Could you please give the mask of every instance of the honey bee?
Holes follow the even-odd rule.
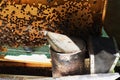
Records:
[[[44,45],[47,41],[45,34],[44,36],[44,31],[49,31],[63,34],[71,36],[87,35],[91,34],[92,35],[97,35],[101,33],[102,13],[102,9],[104,1],[102,0],[79,0],[81,1],[75,0],[1,0],[0,3],[0,46],[7,45],[12,47],[25,46],[40,46]],[[6,51],[6,49],[3,49],[1,46],[1,51]]]

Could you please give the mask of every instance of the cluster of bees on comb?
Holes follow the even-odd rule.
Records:
[[[46,38],[44,34],[44,31],[50,31],[58,33],[62,33],[68,35],[76,35],[86,32],[92,32],[96,34],[94,28],[97,30],[98,30],[98,28],[94,26],[99,25],[100,27],[101,23],[102,8],[104,1],[102,0],[0,0],[0,47],[1,45],[0,51],[4,51],[3,45],[7,45],[11,47],[26,46],[40,46],[46,43],[47,42]]]

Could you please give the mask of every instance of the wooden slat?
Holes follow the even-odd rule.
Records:
[[[52,77],[40,76],[33,76],[21,75],[14,75],[4,74],[0,74],[0,79],[10,80],[14,80],[12,79],[17,80],[36,80],[43,79],[44,80],[44,78],[48,78],[52,79]]]
[[[20,67],[50,67],[51,69],[51,62],[34,62],[30,61],[29,63],[29,61],[19,60],[12,60],[4,59],[0,59],[0,66],[4,66],[13,67],[11,66]]]

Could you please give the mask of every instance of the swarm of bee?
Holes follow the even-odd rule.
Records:
[[[99,34],[100,32],[102,20],[102,12],[104,1],[105,0],[21,0],[24,1],[23,2],[16,0],[0,0],[0,46],[7,45],[12,47],[25,46],[40,46],[46,43],[46,41],[47,41],[43,31],[50,31],[58,33],[62,33],[68,35],[77,35],[86,33],[89,34]],[[4,51],[4,49],[5,48],[1,47],[0,51]],[[26,1],[28,1],[29,2],[24,2]]]

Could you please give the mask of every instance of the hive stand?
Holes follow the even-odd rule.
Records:
[[[88,44],[90,59],[90,72],[91,74],[98,73],[106,73],[113,72],[114,69],[116,64],[117,64],[117,62],[119,59],[119,51],[115,41],[116,40],[108,37],[91,37],[89,40]]]

